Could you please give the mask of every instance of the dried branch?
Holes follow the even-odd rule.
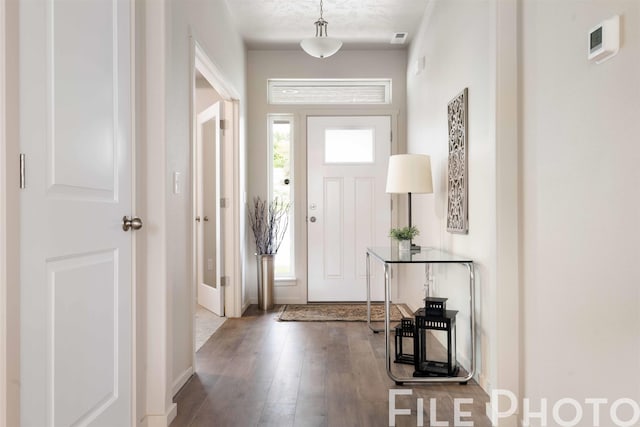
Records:
[[[249,220],[254,236],[256,248],[258,254],[276,254],[282,242],[288,226],[289,220],[289,204],[275,198],[270,204],[259,197],[254,197],[253,202],[253,208],[250,206],[248,210]]]

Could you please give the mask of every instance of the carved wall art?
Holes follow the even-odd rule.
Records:
[[[468,106],[468,89],[466,88],[449,102],[447,109],[448,123],[448,146],[449,150],[448,159],[448,175],[447,230],[452,233],[468,234],[468,171],[467,164],[468,156],[467,152]]]

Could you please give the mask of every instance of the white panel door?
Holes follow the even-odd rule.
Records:
[[[366,281],[365,256],[367,247],[388,245],[388,236],[390,225],[390,196],[385,193],[386,173],[391,144],[390,116],[366,116],[362,117],[311,117],[307,118],[308,208],[308,298],[309,302],[338,301],[366,301]],[[383,290],[380,272],[372,271],[372,300],[383,300]]]
[[[21,419],[23,427],[102,426],[127,426],[132,424],[132,233],[122,229],[123,216],[132,216],[132,131],[130,2],[126,0],[20,0],[20,114],[21,150],[26,156],[26,188],[21,191],[21,409]]]
[[[220,123],[222,110],[221,102],[218,102],[197,115],[196,144],[196,241],[197,297],[198,303],[219,316],[224,316],[224,288],[221,282],[223,265],[222,250],[222,235],[220,206],[221,194],[221,136]]]

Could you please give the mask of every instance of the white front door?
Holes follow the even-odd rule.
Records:
[[[132,290],[132,231],[126,232],[122,229],[123,216],[132,217],[132,176],[131,3],[127,0],[21,0],[20,6],[20,145],[26,159],[26,187],[21,192],[20,266],[21,282],[21,357],[20,417],[23,427],[78,426],[132,426],[132,333],[133,327]]]
[[[388,235],[391,222],[390,215],[390,196],[385,193],[386,172],[391,146],[390,116],[365,116],[361,117],[308,117],[307,123],[308,189],[307,197],[308,233],[308,298],[309,302],[334,301],[366,301],[366,269],[365,256],[367,247],[388,245]],[[383,290],[380,284],[381,274],[373,273],[372,300],[383,300]]]
[[[196,233],[197,299],[199,304],[220,316],[224,316],[224,288],[221,283],[223,262],[222,255],[222,236],[220,207],[221,193],[221,132],[220,128],[221,112],[221,102],[218,102],[197,115],[196,142]]]

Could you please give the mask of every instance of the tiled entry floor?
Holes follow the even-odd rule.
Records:
[[[226,320],[226,317],[220,317],[201,306],[198,304],[196,311],[196,329],[195,350],[198,351],[202,346]]]

